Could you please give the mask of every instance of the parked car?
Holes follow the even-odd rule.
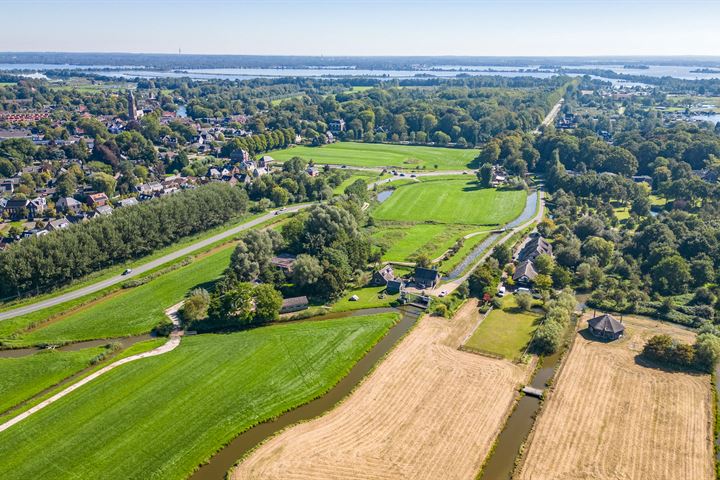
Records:
[[[506,288],[504,286],[500,286],[498,289],[497,296],[502,297],[504,296],[506,292]]]
[[[443,292],[442,290],[438,296],[441,298],[446,296],[447,295],[447,291],[443,290]]]

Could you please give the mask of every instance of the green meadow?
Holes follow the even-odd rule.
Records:
[[[17,358],[0,358],[0,412],[3,412],[37,394],[79,371],[89,366],[92,360],[107,351],[104,347],[97,347],[77,351],[65,352],[49,350]]]
[[[358,359],[377,342],[397,319],[396,313],[313,322],[282,324],[225,335],[198,335],[184,338],[180,347],[169,353],[124,365],[97,379],[0,434],[0,479],[50,478],[57,479],[97,478],[142,478],[171,479],[184,478],[218,449],[244,430],[321,395],[344,376]]]
[[[480,150],[468,149],[458,149],[435,147],[344,142],[339,142],[320,147],[298,146],[272,152],[271,154],[277,161],[285,161],[293,157],[301,157],[307,160],[312,160],[318,164],[335,164],[359,167],[389,167],[406,169],[453,170],[470,169]]]
[[[418,182],[398,187],[393,194],[373,211],[373,215],[377,220],[425,222],[430,221],[439,223],[473,225],[503,225],[521,214],[525,205],[526,191],[502,191],[490,188],[480,188],[474,179],[460,178]]]
[[[502,298],[502,309],[493,309],[486,317],[466,343],[466,347],[475,350],[501,356],[511,360],[518,360],[525,351],[539,323],[541,315],[537,313],[521,311],[518,307],[513,294]]]

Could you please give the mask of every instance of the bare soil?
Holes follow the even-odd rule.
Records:
[[[464,305],[452,320],[426,316],[349,398],[328,414],[312,421],[292,427],[258,448],[233,471],[232,479],[469,479],[476,475],[502,426],[517,395],[517,389],[528,374],[528,369],[504,360],[493,359],[457,350],[461,342],[479,320],[476,301]]]
[[[677,326],[647,319],[625,317],[626,334],[623,339],[608,343],[595,342],[582,331],[578,333],[573,346],[536,425],[519,478],[525,480],[601,479],[706,480],[714,479],[712,420],[712,395],[709,375],[666,370],[646,364],[638,356],[649,336],[663,333],[683,342],[694,342],[694,334]],[[581,321],[581,329],[587,324]]]

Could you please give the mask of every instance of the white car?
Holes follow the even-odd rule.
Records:
[[[132,271],[133,270],[129,268],[125,270],[122,274],[124,276],[130,274]]]
[[[446,296],[447,295],[447,291],[443,290],[443,292],[442,290],[438,296],[441,298]]]

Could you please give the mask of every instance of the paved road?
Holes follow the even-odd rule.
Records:
[[[0,321],[9,319],[63,303],[101,290],[119,283],[189,254],[221,240],[225,239],[275,217],[275,212],[271,212],[206,239],[197,242],[189,246],[156,259],[137,267],[130,273],[126,275],[117,275],[76,290],[37,302],[0,313]],[[308,207],[313,204],[302,204],[286,208],[280,214],[295,212]]]
[[[565,100],[561,98],[556,105],[554,105],[539,127],[532,132],[535,134],[541,134],[540,129],[541,127],[550,125],[552,123],[559,112]]]
[[[174,325],[174,329],[166,343],[161,346],[149,351],[134,355],[121,359],[106,366],[71,385],[49,398],[0,425],[0,433],[59,400],[86,384],[112,370],[119,366],[141,359],[161,355],[170,352],[179,346],[184,331],[180,330],[180,323],[178,315],[178,311],[185,301],[183,301],[167,309],[165,313],[170,319]]]

